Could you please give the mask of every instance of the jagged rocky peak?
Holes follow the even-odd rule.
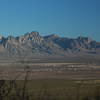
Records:
[[[7,54],[9,55],[9,54],[13,55],[17,56],[15,55],[20,55],[24,56],[24,53],[26,56],[26,54],[30,56],[30,57],[35,55],[34,54],[34,53],[45,54],[51,54],[49,55],[55,54],[60,55],[65,54],[63,55],[70,53],[87,53],[87,51],[92,52],[91,50],[96,50],[94,51],[98,53],[99,55],[100,53],[100,43],[93,40],[87,37],[83,37],[81,36],[77,38],[73,38],[61,37],[57,36],[59,35],[53,34],[46,36],[44,36],[44,37],[39,34],[39,32],[32,31],[34,32],[25,33],[27,34],[17,37],[10,36],[3,39],[3,37],[0,37],[1,38],[0,45],[0,50],[1,54],[3,52]],[[6,51],[4,52],[4,49]]]
[[[33,31],[30,33],[30,35],[35,36],[39,36],[39,32]]]
[[[19,41],[22,43],[29,42],[29,41],[33,42],[37,43],[35,42],[40,43],[43,39],[43,37],[39,35],[39,32],[31,31],[33,32],[27,33],[24,35],[19,37]]]
[[[41,35],[39,35],[39,32],[33,31],[29,33],[28,31],[24,36],[25,37],[35,37],[36,35],[36,37]]]

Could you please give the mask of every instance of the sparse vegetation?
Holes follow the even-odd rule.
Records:
[[[61,72],[60,70],[67,68],[69,65],[66,65],[67,67],[61,66],[61,68],[58,66],[60,66],[58,63],[57,67],[52,65],[48,66],[46,64],[43,68],[42,65],[42,64],[31,66],[30,66],[23,64],[24,65],[19,67],[23,69],[21,69],[17,70],[22,74],[18,74],[18,75],[17,77],[15,74],[16,78],[9,80],[0,80],[0,100],[100,100],[100,81],[97,77],[97,79],[89,79],[90,71],[88,75],[86,75],[87,77],[84,76],[82,80],[81,76],[82,78],[82,75],[85,75],[85,73],[83,74],[79,73],[82,72],[82,73],[89,69],[83,70],[73,70],[73,68],[75,69],[76,64],[71,68],[68,71],[68,69]],[[50,75],[53,71],[54,73],[55,78],[53,77],[52,79],[52,76],[48,78],[49,77],[46,77],[47,73],[51,72]],[[73,78],[74,79],[70,78],[74,76],[69,76],[72,75],[72,72],[75,72],[75,74],[77,79]],[[38,75],[43,75],[44,78],[45,76],[44,80],[43,78],[38,78]],[[33,74],[35,73],[34,69],[38,69],[37,74]],[[36,78],[33,78],[32,80],[32,74],[36,75]],[[16,79],[20,76],[19,75],[23,75],[22,76],[23,77],[19,79],[21,80]],[[16,69],[13,69],[11,72],[9,68],[9,72],[9,73],[14,71]],[[46,70],[46,74],[43,74],[45,71],[40,71],[41,70]],[[91,74],[93,78],[93,75],[95,76],[96,74]],[[83,65],[79,65],[77,66],[82,66],[83,69]],[[50,70],[51,67],[54,70]],[[10,74],[14,76],[14,74],[15,73]],[[63,73],[63,76],[62,78],[61,76]],[[41,74],[39,74],[40,72],[43,73]],[[64,76],[68,76],[67,78],[65,77]],[[17,68],[15,67],[17,66],[13,67],[13,68]],[[80,67],[76,68],[79,69]],[[47,70],[48,68],[49,68],[49,70]],[[67,73],[70,72],[70,74]],[[72,66],[71,64],[70,66]],[[8,67],[10,68],[12,67]],[[55,70],[56,68],[56,72]],[[99,75],[98,73],[97,75]],[[6,70],[6,67],[5,68]],[[23,71],[23,74],[22,73]],[[79,74],[76,74],[77,73]]]
[[[1,80],[0,83],[0,100],[100,100],[100,82],[95,80],[71,80],[59,79],[53,80],[55,79],[49,79],[45,80],[41,79],[35,80],[28,80],[27,82],[27,74],[25,80],[21,80],[7,81]]]

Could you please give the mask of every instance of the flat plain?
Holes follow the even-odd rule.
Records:
[[[29,74],[29,80],[34,79],[49,79],[47,78],[52,79],[100,79],[100,65],[96,63],[65,63],[61,62],[57,63],[55,62],[51,63],[51,62],[49,63],[45,62],[47,63],[41,62],[43,63],[39,62],[41,63],[1,63],[0,66],[0,78],[3,79],[13,79],[17,78],[19,80],[23,80],[25,76],[25,74],[28,70]]]

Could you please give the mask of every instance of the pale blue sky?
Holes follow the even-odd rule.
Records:
[[[71,37],[76,37],[81,35],[84,36],[88,36],[96,40],[100,41],[100,0],[0,0],[0,34],[7,35],[10,33],[13,33],[13,35],[21,35],[27,32],[36,31],[40,32],[41,35],[46,35],[55,33],[62,36]]]

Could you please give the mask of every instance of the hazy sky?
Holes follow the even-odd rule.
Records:
[[[9,34],[7,33],[12,33],[15,35],[19,35],[23,34],[27,32],[36,31],[40,32],[41,35],[46,35],[54,33],[58,34],[62,36],[71,37],[76,37],[81,35],[84,36],[88,36],[100,41],[100,0],[0,0],[0,34],[7,35]]]

